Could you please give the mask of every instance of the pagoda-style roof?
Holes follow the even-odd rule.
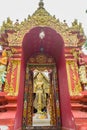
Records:
[[[71,46],[69,47],[76,46],[74,47],[81,46],[82,46],[85,40],[85,37],[82,26],[81,27],[81,23],[77,23],[79,22],[76,20],[72,23],[72,27],[69,27],[65,21],[63,22],[61,22],[53,16],[48,13],[44,7],[44,4],[42,0],[40,0],[38,9],[34,12],[32,16],[29,15],[27,19],[26,19],[20,23],[18,23],[18,21],[14,24],[12,26],[12,22],[10,20],[11,27],[7,22],[8,26],[9,27],[5,26],[7,27],[6,30],[10,30],[12,31],[7,31],[8,36],[8,40],[9,46],[22,46],[22,43],[24,35],[28,32],[33,28],[38,26],[43,27],[49,27],[53,29],[62,36],[63,40],[64,40],[65,46]],[[3,40],[2,36],[1,35],[0,42],[2,44],[3,44],[2,40]],[[3,28],[2,26],[1,29]]]

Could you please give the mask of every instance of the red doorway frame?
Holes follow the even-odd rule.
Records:
[[[42,47],[44,52],[45,53],[50,55],[55,59],[57,67],[57,71],[59,82],[59,87],[60,103],[61,119],[62,123],[62,127],[71,129],[75,130],[75,122],[71,111],[70,98],[68,89],[67,76],[66,69],[66,65],[64,53],[64,42],[61,36],[54,30],[48,27],[35,27],[26,34],[25,34],[22,45],[22,52],[21,67],[21,71],[20,84],[19,88],[18,103],[16,118],[15,129],[16,130],[20,128],[21,128],[22,124],[22,120],[23,98],[25,74],[25,70],[26,66],[28,60],[31,55],[35,53],[39,53],[41,50]],[[42,30],[44,31],[45,35],[46,36],[42,39],[40,39],[39,35]]]

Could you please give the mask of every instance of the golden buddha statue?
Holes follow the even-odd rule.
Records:
[[[49,87],[45,80],[44,81],[44,77],[43,74],[39,72],[34,82],[34,91],[35,97],[33,105],[35,109],[36,109],[38,114],[39,114],[43,113],[43,109],[46,108],[47,104],[47,96],[49,93]]]
[[[3,50],[1,59],[0,60],[0,91],[2,91],[2,84],[5,82],[6,72],[7,58],[7,54],[6,50]]]

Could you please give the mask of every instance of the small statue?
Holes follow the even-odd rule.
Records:
[[[7,60],[8,56],[7,58],[7,54],[6,50],[3,50],[2,54],[2,58],[0,60],[0,91],[2,91],[2,85],[4,84],[6,76],[6,70]]]
[[[46,85],[45,86],[44,77],[42,73],[39,73],[36,78],[36,81],[34,85],[34,91],[35,97],[33,105],[35,109],[36,109],[38,114],[42,114],[43,113],[43,109],[46,109],[47,103],[47,96],[49,93],[49,87],[50,86]]]

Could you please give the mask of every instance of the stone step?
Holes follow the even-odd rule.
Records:
[[[7,99],[6,101],[5,97],[1,97],[0,95],[0,105],[8,104],[7,103]]]
[[[87,118],[75,118],[75,121],[77,125],[82,125],[80,124],[87,125]]]
[[[16,111],[6,111],[8,112],[4,112],[0,113],[0,125],[2,125],[13,126],[15,122],[15,119]]]
[[[14,118],[10,119],[11,118],[7,119],[0,119],[0,125],[5,125],[9,126],[10,125],[14,125],[15,118],[14,120]]]
[[[7,111],[12,110],[16,110],[17,108],[17,103],[8,103],[10,104],[6,104],[5,107]]]
[[[77,129],[75,130],[87,130],[87,91],[85,91],[80,94],[82,95],[76,96],[71,97],[71,106],[73,115],[75,119],[76,127]]]
[[[6,95],[5,98],[6,99],[8,103],[17,103],[17,96],[10,96]]]
[[[84,124],[81,124],[76,126],[76,130],[87,130],[87,124],[83,125]]]
[[[7,126],[8,126],[8,129],[5,130],[14,130],[15,117],[16,113],[17,105],[17,96],[9,96],[2,92],[0,94],[0,126],[1,126],[0,130],[4,130],[4,127]]]
[[[6,112],[7,111],[5,107],[5,105],[1,105],[0,108],[0,112]]]
[[[79,103],[71,103],[71,106],[72,110],[82,110],[83,105]]]
[[[8,103],[10,104],[2,105],[0,107],[0,112],[5,112],[11,110],[16,110],[17,108],[17,103]]]

